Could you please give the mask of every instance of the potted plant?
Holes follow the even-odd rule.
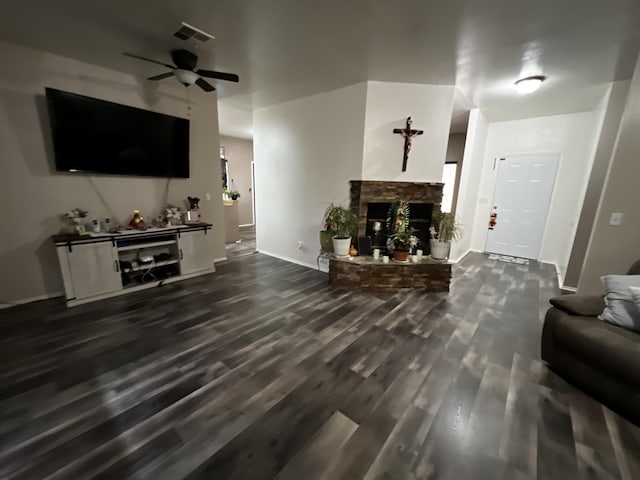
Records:
[[[437,259],[442,259],[447,258],[450,250],[451,242],[461,237],[462,233],[461,224],[457,222],[454,214],[447,212],[443,212],[434,216],[430,230],[430,241],[431,257]]]
[[[409,226],[409,203],[403,198],[392,203],[389,212],[387,220],[387,231],[392,232],[388,239],[395,261],[406,262],[412,245],[415,243],[416,239],[414,235],[414,229]]]
[[[332,203],[325,212],[324,217],[325,231],[332,232],[332,242],[335,255],[340,256],[348,256],[352,235],[354,235],[357,229],[357,216],[349,209]]]
[[[223,195],[227,198],[234,201],[240,198],[241,195],[239,191],[233,190],[229,190],[227,186],[223,187]]]

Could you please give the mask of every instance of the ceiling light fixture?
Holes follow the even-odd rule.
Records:
[[[194,84],[200,77],[195,73],[191,71],[182,69],[174,69],[173,72],[178,80],[185,86],[189,86]]]
[[[538,75],[534,76],[531,76],[519,79],[515,83],[517,89],[520,94],[529,94],[537,90],[546,78],[545,76]]]

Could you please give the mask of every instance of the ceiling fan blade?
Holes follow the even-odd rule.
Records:
[[[211,92],[215,90],[216,89],[212,85],[201,78],[199,78],[195,83],[202,89],[206,92]]]
[[[123,52],[124,55],[141,60],[153,63],[164,66],[171,69],[175,69],[176,67],[172,65],[161,62],[151,59],[147,58],[134,54],[132,54],[127,52]]]
[[[238,75],[234,74],[214,71],[208,70],[197,70],[196,73],[204,77],[210,78],[214,78],[229,81],[236,82],[240,81]]]
[[[174,75],[173,71],[165,73],[150,77],[147,79],[150,80],[155,81],[164,79],[170,77]]]

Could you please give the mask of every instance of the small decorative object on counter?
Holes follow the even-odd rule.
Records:
[[[87,215],[87,211],[79,208],[75,208],[69,212],[65,213],[65,218],[73,222],[74,226],[75,233],[82,235],[86,235],[88,234],[87,230],[86,232],[85,219]]]
[[[349,250],[349,255],[353,257],[358,255],[358,251],[355,246],[352,245]]]
[[[170,204],[165,207],[165,219],[167,224],[172,225],[182,225],[182,215],[179,207],[176,207]]]
[[[92,226],[92,231],[95,233],[100,233],[101,229],[100,223],[98,219],[94,218],[91,222]]]
[[[190,205],[186,217],[186,224],[195,224],[200,223],[200,219],[199,204],[200,199],[196,197],[187,197]]]
[[[104,230],[107,232],[112,233],[117,231],[118,225],[114,225],[110,217],[105,217],[103,221],[104,226]]]
[[[146,230],[148,228],[147,227],[144,221],[144,218],[139,209],[135,209],[133,213],[132,217],[129,223],[129,226],[134,229],[142,230]]]

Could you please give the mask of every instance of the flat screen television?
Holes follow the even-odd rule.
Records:
[[[117,175],[189,178],[189,120],[53,89],[45,88],[54,149],[56,171]]]

